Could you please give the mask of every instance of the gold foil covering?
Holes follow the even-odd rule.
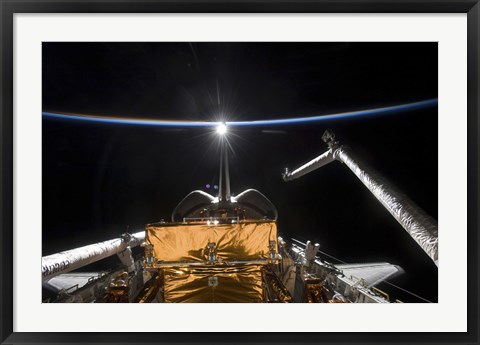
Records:
[[[262,265],[243,265],[241,266],[224,267],[218,266],[200,266],[179,268],[171,267],[162,268],[164,280],[164,302],[171,303],[187,302],[200,303],[234,303],[263,302],[262,274]]]
[[[199,263],[208,261],[208,243],[215,242],[215,255],[223,261],[240,261],[265,260],[269,258],[269,244],[270,240],[277,242],[277,230],[276,223],[271,221],[257,222],[245,222],[233,224],[221,224],[213,225],[192,223],[188,224],[178,223],[167,225],[147,225],[146,229],[147,243],[153,245],[153,267],[165,267],[168,263],[179,262],[190,263],[195,262]]]

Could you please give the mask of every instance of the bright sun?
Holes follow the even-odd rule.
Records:
[[[217,133],[220,135],[225,135],[227,131],[227,127],[226,124],[222,123],[223,124],[218,125],[216,129]]]

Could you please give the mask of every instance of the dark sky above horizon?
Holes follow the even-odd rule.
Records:
[[[42,43],[43,111],[165,120],[217,121],[221,115],[228,121],[288,118],[376,108],[437,98],[437,43]],[[282,181],[281,174],[285,167],[294,168],[324,152],[326,147],[320,138],[326,128],[331,128],[341,142],[345,143],[433,217],[438,218],[438,119],[436,106],[426,109],[350,119],[291,125],[232,128],[233,155],[230,160],[232,192],[237,194],[248,188],[256,188],[277,206],[279,231],[283,236],[319,242],[322,250],[347,262],[387,261],[402,266],[406,273],[392,282],[432,301],[437,301],[437,268],[403,229],[345,166],[337,161],[288,184]],[[44,118],[42,149],[43,175],[43,255],[113,238],[126,231],[162,219],[168,220],[177,203],[193,189],[215,193],[205,185],[218,183],[218,154],[212,144],[216,139],[214,133],[204,128],[170,128],[92,123]],[[401,300],[415,302],[419,300],[380,286]]]

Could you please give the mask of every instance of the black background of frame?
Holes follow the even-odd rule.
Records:
[[[60,0],[39,1],[17,0],[0,0],[1,41],[0,88],[1,121],[0,126],[0,146],[1,152],[0,167],[1,191],[0,218],[2,226],[0,233],[1,257],[0,339],[3,344],[41,344],[177,344],[248,343],[252,344],[273,343],[370,344],[478,344],[479,305],[478,301],[479,273],[478,251],[479,245],[479,164],[480,72],[480,5],[479,0],[363,0],[280,0],[260,1],[256,0],[232,1],[135,0],[72,1]],[[18,13],[236,13],[442,13],[468,13],[468,111],[467,151],[468,159],[468,264],[467,268],[468,308],[468,332],[464,333],[269,333],[84,333],[13,333],[13,324],[13,179],[13,14]],[[452,146],[456,134],[452,132]],[[288,320],[279,320],[280,324]],[[452,292],[451,298],[456,298]]]

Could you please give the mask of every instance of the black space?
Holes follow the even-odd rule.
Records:
[[[138,118],[211,121],[223,115],[227,121],[285,118],[367,109],[437,98],[437,43],[43,43],[43,111]],[[407,272],[391,282],[434,302],[438,299],[437,267],[346,166],[336,162],[292,182],[284,183],[280,175],[285,167],[294,168],[324,152],[327,147],[321,140],[322,131],[331,127],[341,142],[346,144],[433,217],[438,217],[438,123],[436,106],[428,109],[303,125],[232,128],[235,154],[230,160],[232,191],[235,195],[248,188],[257,188],[276,205],[279,213],[278,226],[283,237],[320,242],[322,250],[347,262],[387,261],[402,266]],[[189,192],[218,182],[218,155],[214,148],[215,135],[206,128],[166,128],[143,126],[100,124],[43,118],[43,256],[115,237],[122,233],[162,219],[168,220],[175,206]],[[422,301],[382,283],[381,288],[405,302]],[[262,130],[283,131],[266,133]]]

